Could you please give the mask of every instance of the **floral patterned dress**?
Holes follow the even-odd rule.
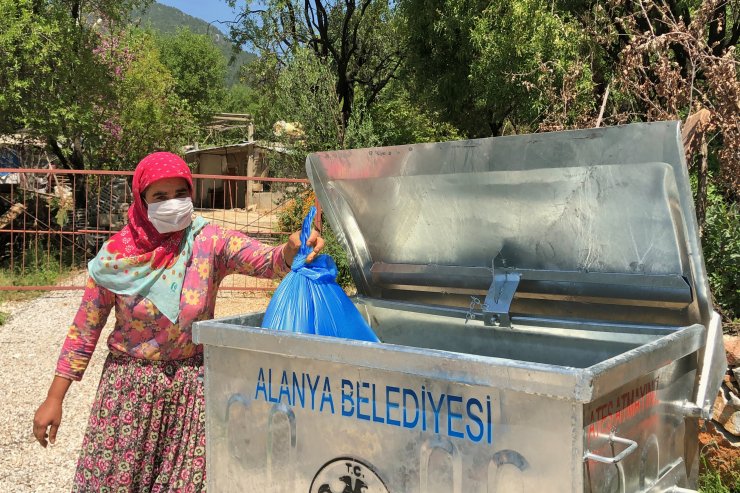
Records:
[[[192,342],[192,322],[213,318],[218,285],[227,274],[236,273],[269,278],[280,277],[290,271],[283,258],[282,247],[266,246],[238,232],[225,230],[216,225],[207,225],[195,237],[192,256],[185,271],[178,321],[172,324],[146,297],[117,295],[89,280],[78,312],[70,329],[57,364],[56,374],[74,380],[81,380],[111,310],[115,307],[115,326],[108,340],[109,353],[93,406],[75,476],[73,492],[124,492],[205,491],[205,424],[202,376],[202,347]]]

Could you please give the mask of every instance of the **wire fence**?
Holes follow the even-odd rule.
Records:
[[[118,171],[0,168],[0,266],[6,278],[0,290],[61,290],[84,289],[80,276],[67,278],[73,280],[52,285],[28,284],[21,286],[15,281],[40,270],[64,272],[78,268],[83,269],[89,260],[94,257],[104,242],[126,224],[128,207],[132,202],[131,179],[133,172]],[[194,174],[194,210],[206,219],[227,229],[239,231],[267,244],[279,244],[291,231],[281,231],[279,216],[296,198],[310,192],[308,180],[298,179]],[[246,276],[231,275],[224,280],[220,289],[243,291],[268,291],[276,288],[273,282]]]

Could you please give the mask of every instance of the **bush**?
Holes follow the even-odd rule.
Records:
[[[310,188],[296,192],[287,196],[285,206],[278,215],[279,224],[282,231],[296,231],[300,229],[303,221],[311,206],[315,205],[316,199],[314,193]],[[334,260],[338,268],[337,283],[345,289],[352,289],[354,284],[350,274],[349,265],[344,247],[340,244],[331,228],[322,215],[322,236],[325,241],[325,247],[322,253],[329,254]]]
[[[716,185],[710,182],[708,185],[706,218],[703,232],[702,245],[710,286],[715,303],[726,319],[735,319],[740,317],[740,205],[736,202],[730,202],[721,194]]]
[[[47,251],[47,245],[42,243],[35,247],[29,247],[24,251],[19,249],[15,253],[15,263],[11,266],[7,265],[7,258],[0,262],[0,286],[8,287],[13,286],[34,286],[53,285],[75,268],[84,268],[84,259],[78,257],[73,260],[71,247],[60,252],[56,247],[50,247]],[[0,290],[0,301],[26,300],[38,296],[43,291],[9,290]]]

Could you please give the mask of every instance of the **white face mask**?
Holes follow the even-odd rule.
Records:
[[[148,218],[158,232],[163,234],[182,230],[191,225],[193,209],[192,199],[188,197],[176,198],[150,204],[148,204]]]

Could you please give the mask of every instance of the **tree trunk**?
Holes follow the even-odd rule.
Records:
[[[46,137],[47,144],[51,151],[59,160],[61,166],[68,169],[71,167],[69,161],[62,150],[59,146],[58,142],[52,137]]]
[[[347,79],[347,78],[340,73],[337,85],[337,95],[342,104],[342,108],[341,112],[342,118],[342,134],[347,129],[352,112],[354,96],[354,89],[351,84]]]
[[[84,157],[82,148],[81,137],[74,137],[72,145],[72,154],[70,157],[70,161],[72,165],[73,169],[80,170],[84,170]]]

